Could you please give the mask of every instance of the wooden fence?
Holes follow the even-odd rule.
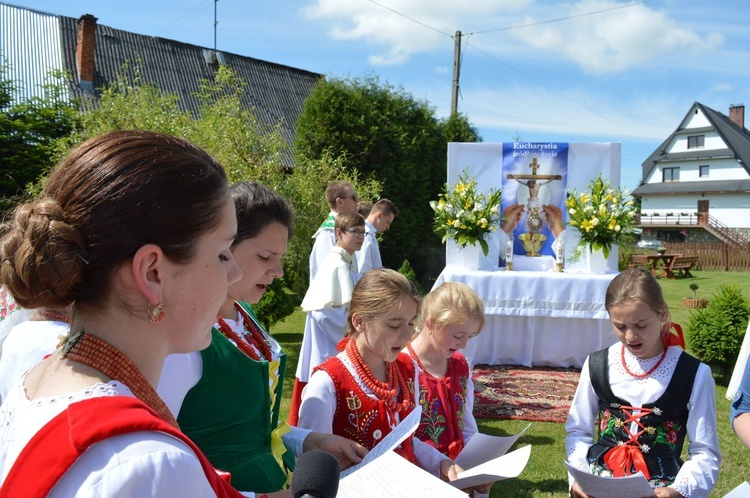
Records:
[[[736,245],[717,242],[715,243],[700,243],[692,242],[688,243],[676,242],[666,242],[665,246],[667,253],[699,256],[697,270],[722,271],[750,271],[750,244]]]

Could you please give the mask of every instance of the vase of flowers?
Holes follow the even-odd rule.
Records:
[[[577,229],[580,235],[579,242],[575,252],[575,257],[579,258],[585,251],[589,267],[589,271],[593,273],[602,273],[606,272],[606,260],[612,250],[612,246],[619,244],[625,234],[634,226],[636,213],[633,201],[630,197],[630,192],[611,188],[610,182],[604,179],[600,175],[589,183],[589,190],[579,193],[575,190],[569,191],[565,202],[569,217],[569,224]],[[605,261],[605,269],[594,261],[598,259]]]
[[[430,205],[434,212],[434,230],[442,239],[442,243],[452,238],[462,251],[478,254],[478,245],[485,258],[490,250],[485,237],[490,233],[496,230],[501,221],[500,206],[500,190],[491,190],[488,195],[477,191],[477,183],[465,169],[458,179],[457,183],[450,188],[446,185],[444,192],[440,194],[437,201],[430,201]],[[471,267],[482,267],[479,262],[472,264],[467,261],[463,265]]]

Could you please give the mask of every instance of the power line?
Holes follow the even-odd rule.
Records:
[[[417,20],[410,17],[387,6],[383,5],[379,3],[374,0],[366,0],[376,5],[393,13],[424,27],[444,35],[452,39],[452,35],[449,34],[436,28]]]
[[[522,28],[557,22],[577,18],[589,16],[630,7],[641,4],[644,4],[651,0],[642,0],[644,1],[635,2],[628,4],[601,10],[575,15],[552,19],[531,23],[488,30],[478,31],[471,33],[475,35],[488,33]]]

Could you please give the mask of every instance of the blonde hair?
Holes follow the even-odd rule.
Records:
[[[473,319],[479,321],[479,327],[477,334],[481,331],[485,324],[484,309],[483,302],[470,287],[462,283],[456,282],[445,282],[429,293],[423,300],[417,328],[421,331],[428,320],[432,320],[434,329],[438,331],[450,324],[461,324]]]
[[[612,307],[637,302],[646,305],[655,313],[659,315],[665,312],[669,312],[667,304],[663,296],[662,290],[656,279],[650,271],[642,269],[631,269],[622,272],[611,281],[607,289],[605,296],[605,309],[609,312]]]
[[[377,318],[400,306],[401,300],[406,297],[413,299],[417,304],[417,313],[419,313],[421,298],[415,284],[401,274],[393,270],[385,268],[378,268],[366,272],[354,287],[349,307],[346,336],[350,337],[354,335],[355,331],[352,321],[352,316],[356,313],[365,320],[369,320]]]

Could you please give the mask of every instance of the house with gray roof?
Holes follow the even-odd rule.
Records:
[[[668,238],[669,233],[685,233],[687,228],[699,228],[720,241],[741,244],[750,240],[750,133],[744,126],[745,105],[731,105],[727,116],[695,101],[675,131],[643,162],[643,182],[632,192],[642,200],[640,227],[646,229],[658,229],[661,233],[660,238]]]
[[[295,137],[295,126],[305,100],[322,76],[316,73],[240,55],[223,52],[163,38],[137,34],[98,24],[96,17],[87,13],[78,19],[0,3],[0,55],[8,67],[7,75],[19,84],[17,97],[41,96],[42,86],[53,82],[49,71],[62,71],[68,74],[69,98],[96,97],[98,89],[104,88],[116,80],[126,62],[133,64],[139,61],[140,80],[178,96],[180,108],[196,113],[200,103],[196,97],[201,80],[213,80],[220,65],[226,65],[247,84],[243,105],[253,108],[260,121],[271,127],[279,126],[283,136],[291,145]]]

